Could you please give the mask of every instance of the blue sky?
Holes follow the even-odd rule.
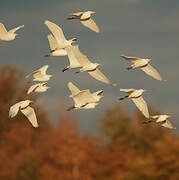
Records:
[[[24,0],[22,1],[2,1],[0,7],[1,17],[0,21],[5,24],[6,28],[9,29],[19,25],[24,24],[25,28],[19,31],[20,36],[15,41],[9,42],[0,42],[0,65],[11,64],[24,69],[27,73],[32,71],[43,65],[48,64],[50,67],[48,71],[56,76],[48,83],[53,87],[46,93],[42,95],[41,101],[48,104],[49,113],[57,108],[54,104],[58,103],[62,113],[66,107],[71,106],[72,102],[68,97],[70,93],[67,88],[67,84],[70,80],[81,89],[90,88],[91,91],[96,91],[103,88],[105,97],[100,104],[95,110],[85,111],[77,111],[71,114],[79,117],[81,126],[84,131],[96,131],[100,125],[99,119],[107,108],[119,104],[115,99],[122,95],[119,90],[121,88],[143,88],[148,89],[144,97],[150,106],[162,111],[174,115],[173,122],[179,129],[179,122],[176,121],[179,116],[179,98],[178,93],[179,85],[178,81],[179,75],[179,60],[178,56],[179,38],[179,0],[174,0],[170,1],[166,0],[112,0],[110,1],[106,0],[100,1],[92,0],[88,1],[80,0],[71,0],[67,1],[63,0],[32,0],[30,1]],[[77,37],[79,46],[82,52],[88,56],[91,61],[100,63],[104,66],[99,67],[108,78],[117,83],[118,87],[111,87],[95,80],[86,73],[76,75],[74,70],[63,73],[61,71],[68,63],[67,57],[56,57],[44,58],[43,55],[50,51],[47,39],[49,32],[48,28],[44,24],[45,19],[47,19],[61,26],[67,39]],[[151,64],[160,72],[162,76],[167,82],[160,82],[151,78],[139,70],[131,71],[130,72],[125,69],[130,65],[119,57],[122,54],[133,56],[152,58]],[[97,12],[93,17],[100,28],[101,32],[98,34],[86,28],[76,21],[65,21],[66,17],[71,13],[84,10],[93,10]],[[127,107],[132,114],[136,107],[129,101],[124,102],[120,102],[121,105]]]

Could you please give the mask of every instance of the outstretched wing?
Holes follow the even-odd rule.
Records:
[[[21,26],[14,28],[8,31],[10,33],[14,33],[18,30],[24,27],[24,25],[21,25]]]
[[[88,72],[91,76],[100,81],[104,83],[112,85],[112,84],[102,72],[98,69],[95,70],[90,72],[91,71]]]
[[[146,118],[149,118],[149,114],[147,105],[142,96],[141,96],[137,98],[131,98],[132,100],[140,111],[141,111]]]
[[[20,103],[18,103],[14,104],[14,105],[10,107],[9,113],[9,117],[13,118],[13,117],[17,115],[18,112],[20,107]]]
[[[130,93],[132,92],[136,89],[131,89],[133,88],[129,89],[121,89],[119,90],[123,92]]]
[[[65,49],[67,53],[70,64],[70,66],[74,68],[75,67],[81,67],[82,66],[79,62],[77,58],[78,58],[76,55],[76,51],[78,51],[78,46],[69,46],[65,48]]]
[[[155,68],[154,68],[149,64],[146,66],[141,68],[145,73],[151,76],[155,79],[162,81],[162,78]]]
[[[80,16],[84,13],[82,12],[79,12],[71,14],[73,16],[79,17]]]
[[[73,96],[73,99],[75,103],[75,106],[80,107],[81,107],[86,104],[90,103],[95,102],[95,101],[92,95],[89,90],[89,89],[81,91],[77,94],[78,95]]]
[[[87,20],[82,20],[80,21],[83,25],[96,32],[99,32],[100,31],[98,26],[97,25],[94,21],[94,20],[90,18]]]
[[[33,74],[34,79],[35,78],[37,78],[41,77],[41,76],[46,74],[46,70],[48,69],[48,65],[45,65],[43,66],[37,70],[32,72],[33,73],[28,74],[25,78],[27,78]]]
[[[169,120],[164,121],[166,122],[160,124],[161,126],[171,129],[176,129],[176,126],[175,128]]]
[[[63,45],[66,40],[66,39],[61,28],[54,23],[51,22],[47,20],[45,22],[46,25],[52,33],[57,41],[59,45],[59,46],[63,46]]]
[[[55,50],[57,47],[57,42],[55,38],[54,38],[52,34],[49,34],[48,37],[49,45],[51,50]]]
[[[78,94],[80,91],[72,82],[69,82],[68,85],[69,90],[71,91],[72,95],[71,94],[72,97]]]
[[[5,27],[1,22],[0,24],[0,34],[4,35],[5,33],[6,35],[7,31]]]
[[[123,55],[119,56],[121,57],[128,61],[136,61],[141,59],[142,58],[128,56]]]
[[[74,54],[78,62],[83,66],[87,65],[91,63],[88,59],[87,56],[82,53],[80,52],[82,51],[80,51],[78,46],[77,45],[74,49]]]
[[[29,106],[24,109],[21,109],[21,111],[28,119],[32,125],[34,127],[38,127],[38,125],[36,115],[34,109],[31,107]]]
[[[42,75],[46,75],[46,72],[49,66],[47,65],[42,66],[39,70],[40,71]]]
[[[40,83],[36,84],[35,84],[30,87],[27,92],[27,94],[29,94],[35,90],[35,89],[39,87]]]

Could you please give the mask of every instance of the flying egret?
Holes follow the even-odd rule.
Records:
[[[18,27],[12,29],[8,31],[7,31],[5,27],[1,22],[0,25],[0,41],[10,41],[16,39],[14,38],[20,34],[15,33],[16,31],[24,27],[24,25],[22,25]]]
[[[84,12],[80,12],[74,13],[73,12],[72,17],[67,18],[67,20],[79,19],[82,24],[92,30],[98,33],[100,31],[98,26],[97,25],[91,17],[91,15],[97,13],[93,11],[86,11]]]
[[[73,98],[74,102],[74,106],[71,107],[67,109],[69,111],[73,109],[91,109],[95,108],[95,106],[99,104],[99,100],[103,97],[105,97],[101,95],[103,92],[103,90],[101,90],[91,94],[89,90],[89,89],[84,90],[80,91],[73,83],[69,82],[68,85],[68,87],[72,94],[69,97]]]
[[[32,101],[30,100],[24,100],[26,101],[21,101],[17,103],[10,107],[9,114],[10,117],[12,118],[16,116],[19,110],[26,116],[32,125],[34,127],[38,127],[38,124],[35,112],[33,108],[29,106]]]
[[[27,94],[29,94],[33,92],[43,92],[48,91],[46,90],[52,87],[46,86],[47,84],[47,82],[43,82],[45,83],[40,83],[32,85],[32,86],[28,89]]]
[[[50,48],[51,49],[50,54],[45,55],[45,57],[52,56],[66,56],[67,54],[66,50],[64,49],[58,48],[58,44],[56,40],[52,34],[49,34],[48,37],[49,44]]]
[[[150,76],[151,76],[155,79],[162,81],[163,80],[162,78],[155,68],[152,67],[149,63],[149,61],[153,60],[151,59],[146,59],[135,57],[126,56],[122,55],[121,57],[128,61],[131,61],[133,64],[129,67],[127,68],[128,70],[137,68],[141,68],[144,72]],[[164,81],[166,81],[165,79]]]
[[[51,22],[47,20],[43,23],[49,28],[49,29],[55,38],[58,45],[58,48],[62,49],[68,46],[77,41],[77,38],[69,39],[71,40],[66,40],[66,39],[61,28],[54,23]]]
[[[146,124],[153,122],[154,122],[164,127],[171,129],[176,129],[176,126],[175,128],[169,120],[166,120],[172,116],[170,115],[153,115],[155,116],[150,116],[151,119],[147,121],[143,122]]]
[[[37,70],[27,75],[25,78],[27,78],[32,75],[34,78],[32,81],[40,81],[41,82],[50,80],[51,77],[53,77],[53,75],[47,75],[46,72],[48,68],[48,65],[45,65],[43,66]]]
[[[104,83],[109,84],[115,86],[116,84],[111,83],[104,74],[96,68],[102,64],[94,63],[90,62],[87,57],[82,53],[80,51],[78,46],[74,46],[73,49],[71,46],[67,51],[67,52],[70,62],[75,64],[72,66],[71,64],[64,70],[74,67],[83,67],[78,71],[75,73],[83,72],[87,71],[92,77]]]
[[[119,100],[123,100],[124,99],[129,98],[134,102],[137,107],[143,114],[146,118],[149,118],[149,114],[147,105],[143,98],[142,97],[143,92],[145,92],[148,90],[140,89],[120,89],[120,91],[128,93],[128,95],[119,99]]]

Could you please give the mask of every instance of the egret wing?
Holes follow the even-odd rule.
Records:
[[[77,107],[81,107],[86,104],[90,103],[95,102],[92,95],[89,90],[82,90],[84,91],[80,91],[77,95],[73,96],[73,99],[75,103],[76,108]]]
[[[47,20],[45,22],[46,25],[52,33],[57,41],[59,45],[63,46],[63,45],[66,40],[66,39],[61,28],[54,23],[51,22]]]
[[[6,28],[5,27],[1,22],[0,25],[0,34],[6,34],[7,32]]]
[[[72,82],[69,82],[68,85],[69,90],[71,91],[72,95],[73,96],[77,95],[80,91]]]
[[[83,25],[96,32],[99,32],[100,31],[98,26],[97,25],[94,21],[94,20],[90,18],[87,20],[82,20],[80,21]]]
[[[149,64],[146,66],[141,68],[145,73],[151,76],[155,79],[162,81],[162,78],[155,68],[154,68]]]
[[[51,50],[55,50],[57,47],[57,42],[53,35],[51,34],[49,34],[48,37],[49,45]]]
[[[29,94],[34,91],[34,90],[40,86],[40,83],[33,85],[28,89],[27,94]]]
[[[87,56],[82,53],[80,52],[82,51],[80,51],[78,46],[77,45],[74,49],[74,53],[76,58],[79,63],[83,66],[90,64],[91,64],[91,63],[87,57]]]
[[[47,68],[48,70],[48,65],[45,65],[43,66],[37,70],[32,72],[33,73],[28,74],[25,78],[27,78],[33,74],[34,79],[35,78],[37,78],[41,77],[42,73],[44,76],[46,73]]]
[[[134,61],[141,60],[141,58],[128,56],[121,55],[121,57],[128,61]]]
[[[43,75],[46,75],[46,72],[49,66],[47,65],[42,66],[38,71],[41,71],[39,72]]]
[[[149,116],[154,119],[161,117],[160,116],[160,115],[155,115],[153,116]]]
[[[32,125],[34,127],[38,127],[38,124],[35,112],[33,108],[29,106],[24,109],[21,109],[21,111],[28,119]]]
[[[88,72],[91,76],[100,81],[107,84],[111,84],[111,83],[103,73],[98,69],[97,69],[93,71],[90,71]]]
[[[14,33],[18,30],[24,27],[24,25],[20,25],[22,26],[19,26],[8,31],[10,33]]]
[[[161,126],[171,129],[176,129],[176,126],[175,128],[169,120],[167,120],[163,123],[161,123]]]
[[[130,93],[136,90],[132,88],[130,89],[120,89],[120,91],[128,93]]]
[[[20,103],[18,103],[14,104],[14,105],[10,107],[9,113],[9,117],[13,118],[13,117],[17,115],[18,112],[20,107]]]
[[[149,118],[149,114],[147,104],[144,100],[142,96],[141,96],[137,98],[131,98],[132,100],[140,111],[141,111],[146,118]]]
[[[80,16],[84,13],[82,12],[79,12],[71,14],[73,16],[79,17]]]
[[[81,67],[82,66],[77,59],[79,57],[76,57],[76,51],[78,48],[78,46],[67,46],[65,49],[67,53],[71,68],[72,67]]]

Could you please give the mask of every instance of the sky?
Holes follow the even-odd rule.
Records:
[[[97,132],[100,128],[100,123],[99,119],[107,109],[119,104],[127,108],[132,116],[136,108],[131,101],[118,102],[117,98],[124,95],[120,92],[120,88],[143,88],[149,90],[144,95],[144,99],[147,101],[148,105],[164,113],[173,114],[172,122],[179,129],[179,99],[178,91],[179,87],[179,57],[178,53],[179,41],[179,0],[174,0],[170,1],[166,0],[105,0],[101,1],[91,0],[31,0],[24,0],[12,1],[2,0],[0,8],[1,15],[0,22],[4,23],[8,30],[19,25],[25,24],[25,28],[18,31],[20,35],[16,40],[9,42],[0,42],[0,67],[7,64],[16,66],[25,70],[26,74],[37,69],[43,65],[49,64],[48,73],[56,75],[48,83],[52,88],[45,93],[41,95],[41,102],[46,105],[46,109],[52,114],[54,110],[58,109],[62,113],[73,104],[72,100],[68,97],[70,94],[66,84],[70,81],[81,89],[85,89],[89,88],[92,92],[102,89],[104,90],[104,97],[99,105],[93,110],[85,111],[83,110],[65,114],[79,119],[81,130],[85,132]],[[49,20],[57,24],[62,28],[67,39],[77,37],[80,50],[93,62],[102,64],[100,70],[113,82],[118,83],[115,88],[95,80],[86,73],[74,74],[75,70],[70,70],[63,73],[61,70],[68,65],[68,57],[52,57],[46,58],[42,56],[49,52],[49,48],[47,36],[50,32],[44,24],[44,20]],[[159,71],[161,75],[168,82],[160,82],[148,76],[140,70],[127,71],[126,68],[131,65],[119,56],[123,54],[129,56],[134,56],[152,59],[151,64]],[[83,26],[77,21],[67,21],[66,19],[72,12],[91,10],[96,11],[96,14],[92,16],[100,28],[100,33],[96,33]]]

